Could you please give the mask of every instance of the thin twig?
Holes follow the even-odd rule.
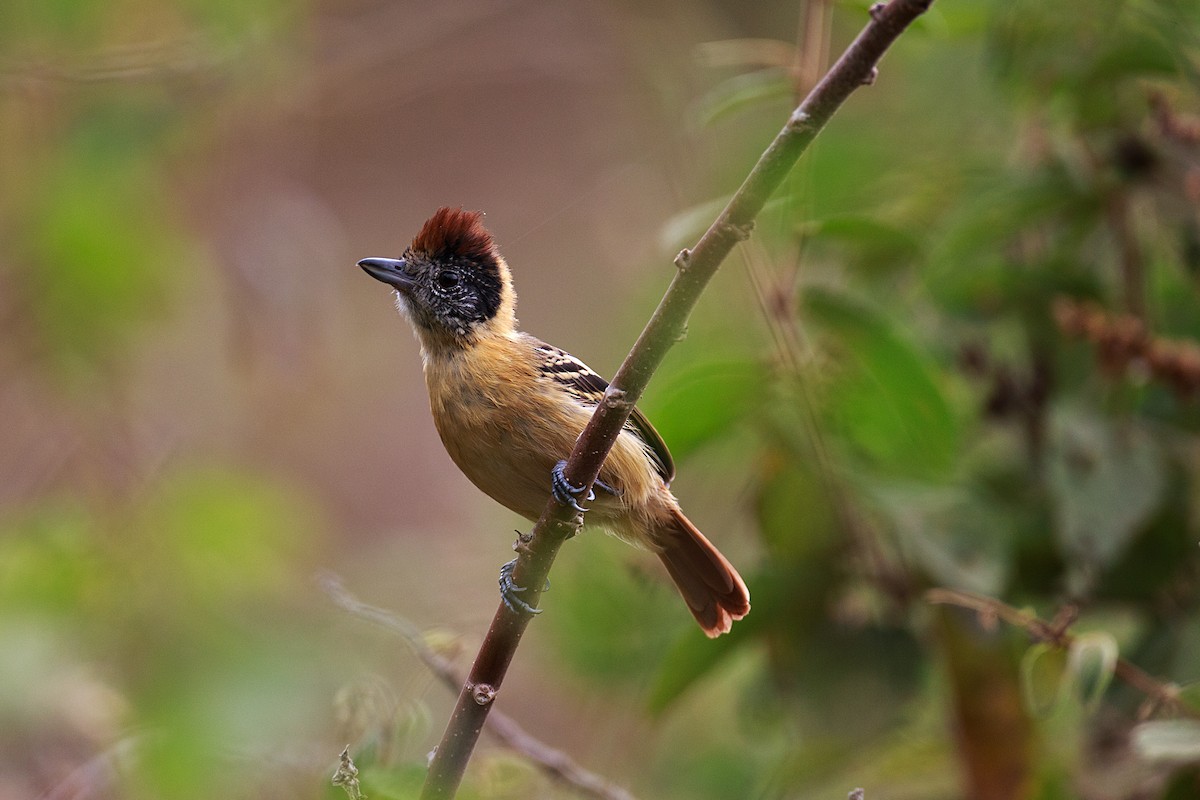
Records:
[[[932,0],[893,0],[872,6],[870,23],[792,114],[722,212],[696,244],[676,257],[677,271],[663,299],[616,374],[602,401],[578,440],[563,472],[573,485],[592,486],[607,455],[655,370],[686,329],[687,319],[719,266],[735,245],[750,236],[756,216],[802,154],[849,95],[873,79],[877,62],[902,32],[931,5]],[[434,757],[421,796],[422,800],[453,798],[484,723],[530,618],[500,603]],[[522,598],[535,607],[559,547],[581,524],[571,507],[550,499],[531,535],[517,541],[518,558],[511,577],[526,589]]]
[[[514,719],[497,710],[487,719],[487,730],[507,747],[519,753],[551,778],[568,786],[583,796],[600,800],[637,800],[629,792],[581,766],[565,753],[544,743],[527,732]],[[378,625],[398,635],[426,667],[451,691],[456,691],[464,682],[450,660],[429,647],[420,630],[409,621],[390,611],[363,602],[346,590],[339,577],[331,573],[318,575],[319,586],[339,608],[354,616]]]
[[[951,605],[975,611],[986,621],[1000,620],[1026,631],[1036,640],[1065,650],[1070,648],[1075,638],[1068,630],[1075,617],[1073,606],[1059,612],[1054,621],[1047,622],[1032,612],[1016,608],[992,597],[961,590],[938,588],[927,591],[926,597],[929,603]],[[1161,705],[1185,716],[1200,719],[1200,710],[1184,702],[1177,685],[1159,680],[1124,658],[1117,658],[1114,674],[1126,683]]]

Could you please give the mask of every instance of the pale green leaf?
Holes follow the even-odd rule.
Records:
[[[1114,636],[1100,631],[1078,635],[1073,641],[1069,651],[1067,671],[1071,679],[1074,690],[1086,709],[1091,710],[1097,708],[1114,675],[1118,659],[1118,646]]]
[[[1161,502],[1165,482],[1163,454],[1149,432],[1133,421],[1111,422],[1086,411],[1064,407],[1055,411],[1051,421],[1048,474],[1056,512],[1056,532],[1063,550],[1075,569],[1103,568],[1119,557]]]
[[[897,474],[930,476],[943,473],[949,468],[958,449],[958,427],[933,368],[922,353],[879,312],[867,306],[825,290],[812,288],[804,293],[801,319],[821,331],[830,363],[830,382],[826,388],[825,407],[842,434],[878,467]]]

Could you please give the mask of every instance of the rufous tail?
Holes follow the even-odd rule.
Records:
[[[729,632],[733,621],[742,619],[750,610],[750,598],[746,585],[734,567],[698,529],[676,507],[658,531],[659,556],[695,619],[710,638]]]

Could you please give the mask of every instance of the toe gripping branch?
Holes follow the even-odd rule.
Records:
[[[581,514],[586,512],[586,508],[580,505],[578,501],[584,494],[586,487],[573,485],[568,481],[563,471],[567,462],[561,459],[552,470],[552,493],[557,502],[564,505],[568,505]],[[594,491],[588,491],[584,502],[592,502],[595,498]]]
[[[542,610],[533,606],[520,597],[528,588],[516,584],[513,574],[518,559],[514,559],[501,566],[499,584],[502,600],[511,612],[533,615],[540,614]],[[571,484],[566,478],[564,472],[567,461],[563,460],[558,462],[552,471],[552,493],[557,502],[571,507],[581,515],[588,509],[578,503],[585,492],[585,487]],[[619,497],[621,493],[606,483],[596,480],[594,485],[613,497]],[[585,503],[596,500],[595,491],[586,491]],[[543,591],[547,590],[550,586],[548,579]],[[527,542],[527,538],[521,535],[521,542]]]
[[[519,596],[527,590],[527,588],[516,584],[512,575],[518,559],[513,559],[502,566],[500,570],[499,584],[501,597],[508,609],[514,613],[523,613],[531,615],[542,614],[542,610],[531,605]],[[549,588],[549,581],[547,581],[543,591]]]
[[[552,493],[558,503],[570,506],[579,513],[584,513],[588,509],[578,504],[578,500],[584,494],[584,487],[571,484],[565,477],[564,469],[567,462],[563,460],[558,462],[552,471]],[[620,497],[622,492],[596,478],[593,485],[612,497]],[[595,490],[587,492],[585,502],[591,502],[596,499]]]

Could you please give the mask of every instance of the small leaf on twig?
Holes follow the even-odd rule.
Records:
[[[1098,706],[1114,675],[1118,659],[1118,647],[1115,639],[1111,634],[1103,632],[1094,632],[1076,636],[1070,646],[1067,668],[1074,688],[1085,709],[1092,711]]]
[[[1031,647],[1024,655],[1021,662],[1021,689],[1026,708],[1032,715],[1042,718],[1050,717],[1061,707],[1065,695],[1063,688],[1067,665],[1067,655],[1059,648],[1049,643],[1040,643]]]

